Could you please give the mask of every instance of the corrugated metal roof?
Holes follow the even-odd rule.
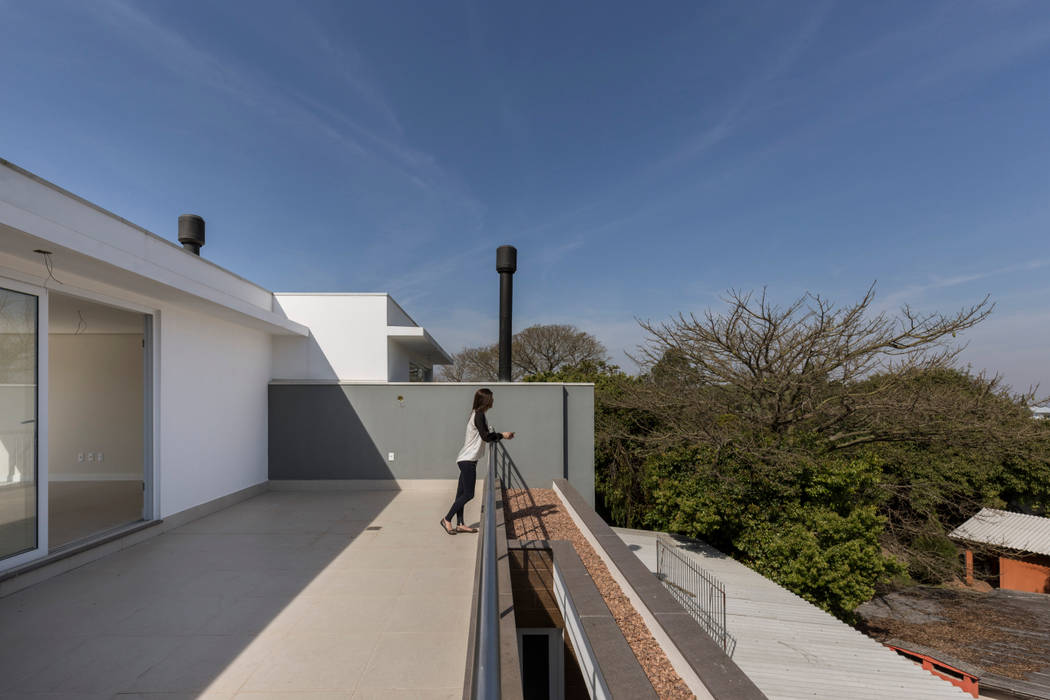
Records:
[[[1042,517],[987,508],[983,509],[950,533],[949,537],[972,542],[998,546],[1026,552],[1050,555],[1050,518]]]
[[[733,659],[771,700],[817,699],[830,700],[925,700],[929,699],[964,700],[968,695],[834,617],[717,550],[695,540],[677,540],[678,547],[725,585],[727,628],[737,641]],[[655,542],[660,533],[615,528],[616,532],[651,570],[656,570]]]

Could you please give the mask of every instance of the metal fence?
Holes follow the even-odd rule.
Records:
[[[726,630],[726,598],[724,586],[708,572],[699,567],[679,552],[676,547],[669,546],[661,539],[657,539],[657,576],[671,594],[691,615],[711,638],[722,647],[726,654],[731,657],[735,649],[736,641]]]

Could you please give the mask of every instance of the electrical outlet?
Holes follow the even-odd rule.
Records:
[[[77,461],[79,462],[83,462],[84,460],[84,454],[83,452],[79,452],[78,454],[77,452]]]
[[[89,462],[93,462],[94,460],[94,453],[88,451],[87,456],[87,461]]]
[[[96,461],[100,463],[103,462],[103,452],[98,452],[96,457]]]
[[[390,462],[394,462],[396,458],[396,456],[395,452],[388,452],[388,461]]]

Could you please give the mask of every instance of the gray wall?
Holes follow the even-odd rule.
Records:
[[[269,388],[269,479],[426,479],[459,477],[455,459],[462,445],[475,389],[488,385],[493,391],[495,402],[487,417],[493,430],[516,432],[516,437],[504,445],[523,481],[533,488],[550,488],[554,478],[567,478],[593,505],[594,483],[594,388],[589,384],[494,383],[490,384],[405,383],[393,384],[312,383],[273,382]],[[396,453],[394,461],[387,460],[390,452]]]

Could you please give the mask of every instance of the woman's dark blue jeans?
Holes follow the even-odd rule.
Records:
[[[461,461],[457,463],[460,470],[458,485],[455,501],[445,518],[449,523],[454,515],[457,519],[459,525],[464,524],[463,510],[465,504],[475,496],[476,472],[477,461]]]

